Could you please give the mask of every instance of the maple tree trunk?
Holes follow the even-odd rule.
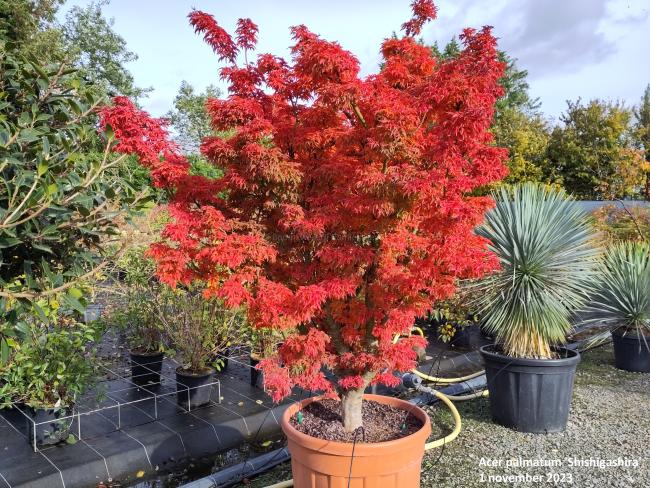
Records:
[[[362,401],[365,388],[347,390],[347,391],[341,395],[341,408],[344,431],[351,432],[362,426]]]

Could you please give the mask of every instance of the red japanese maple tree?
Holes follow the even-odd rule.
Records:
[[[290,62],[266,53],[249,62],[257,37],[257,26],[247,18],[239,21],[234,39],[208,14],[193,10],[189,21],[226,65],[220,74],[229,84],[229,98],[207,101],[216,136],[204,139],[201,151],[210,162],[226,171],[223,178],[216,180],[189,174],[189,164],[167,137],[164,122],[137,110],[127,99],[119,98],[102,113],[103,125],[112,127],[119,151],[134,153],[150,168],[156,185],[174,190],[169,207],[173,220],[164,231],[164,241],[151,247],[161,279],[172,285],[199,280],[205,284],[205,294],[220,296],[233,306],[245,303],[254,327],[293,330],[276,355],[261,362],[266,387],[276,401],[289,394],[293,386],[340,394],[344,426],[350,432],[361,425],[361,399],[366,386],[377,383],[393,385],[399,382],[393,372],[413,369],[416,359],[415,346],[423,346],[423,339],[411,336],[394,343],[396,334],[408,334],[416,317],[424,315],[434,302],[452,296],[458,278],[476,278],[498,266],[483,240],[472,231],[493,203],[489,197],[471,196],[474,190],[504,177],[506,151],[494,146],[490,128],[504,66],[497,59],[496,42],[489,29],[462,31],[463,50],[457,58],[442,62],[415,39],[424,24],[437,14],[431,0],[415,0],[412,4],[413,18],[401,26],[406,36],[384,40],[381,49],[383,63],[380,72],[361,79],[358,59],[337,43],[324,40],[301,25],[290,29],[294,40]],[[335,373],[335,383],[325,378],[324,369]]]

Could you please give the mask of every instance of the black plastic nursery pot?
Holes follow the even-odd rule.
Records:
[[[150,384],[159,384],[161,380],[161,373],[164,354],[163,352],[146,353],[140,353],[132,351],[130,352],[131,364],[131,374],[132,380],[135,384],[143,386]]]
[[[257,368],[257,366],[261,360],[260,358],[254,355],[250,355],[249,358],[251,368],[250,369],[250,385],[262,388],[263,386],[263,372]]]
[[[197,408],[210,402],[215,371],[213,368],[207,367],[205,372],[197,373],[184,370],[180,367],[176,369],[176,375],[177,403],[184,408],[189,409]]]
[[[71,416],[73,413],[73,408],[66,408],[38,409],[30,407],[25,407],[23,411],[27,417],[25,418],[29,443],[38,447],[47,446],[57,444],[68,439],[73,419]]]
[[[465,349],[470,349],[472,344],[472,338],[475,333],[478,329],[478,326],[474,324],[463,327],[457,328],[456,332],[453,337],[451,341],[452,345],[458,348]]]
[[[495,345],[487,345],[480,348],[485,366],[491,412],[493,420],[499,424],[521,432],[539,433],[560,432],[565,430],[571,402],[575,371],[580,359],[579,352],[566,349],[558,349],[559,359],[538,359],[514,358],[501,354]]]
[[[632,372],[639,372],[650,373],[650,337],[645,337],[645,341],[639,337],[637,331],[627,331],[624,329],[617,329],[612,332],[614,350],[615,366],[619,369]]]
[[[493,340],[494,339],[491,333],[488,332],[485,326],[486,325],[481,324],[479,327],[480,333],[482,338],[489,340]]]

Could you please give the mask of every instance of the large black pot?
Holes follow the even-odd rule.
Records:
[[[650,372],[650,337],[645,337],[645,342],[639,337],[637,331],[627,331],[624,329],[615,329],[612,333],[614,348],[615,366],[619,369],[632,372]]]
[[[132,351],[130,352],[131,364],[131,376],[132,380],[135,384],[143,386],[150,385],[159,385],[161,380],[161,373],[164,353],[160,352],[150,353],[139,353]]]
[[[204,373],[196,373],[185,371],[180,367],[176,369],[177,393],[177,403],[184,408],[189,409],[197,408],[210,402],[215,370],[208,367]]]
[[[24,412],[27,416],[25,419],[27,427],[28,436],[30,443],[39,447],[51,445],[67,440],[70,434],[70,430],[73,420],[70,416],[73,414],[73,408],[36,409],[29,407],[25,407]]]
[[[580,359],[579,352],[566,349],[557,349],[560,359],[536,359],[514,358],[500,354],[494,344],[480,347],[485,366],[492,418],[497,423],[522,432],[541,433],[565,431],[571,402],[575,371]]]

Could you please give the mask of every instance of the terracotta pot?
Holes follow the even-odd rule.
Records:
[[[354,449],[354,457],[352,464],[350,487],[405,488],[419,488],[421,467],[425,443],[431,432],[431,426],[428,414],[409,402],[381,395],[365,394],[364,399],[390,405],[410,412],[423,421],[423,427],[412,435],[396,440],[371,444],[357,443]],[[316,397],[293,404],[283,413],[281,426],[288,439],[288,447],[291,454],[292,469],[295,488],[340,487],[347,487],[350,469],[353,444],[320,439],[299,432],[289,422],[290,418],[307,404],[320,399]]]

